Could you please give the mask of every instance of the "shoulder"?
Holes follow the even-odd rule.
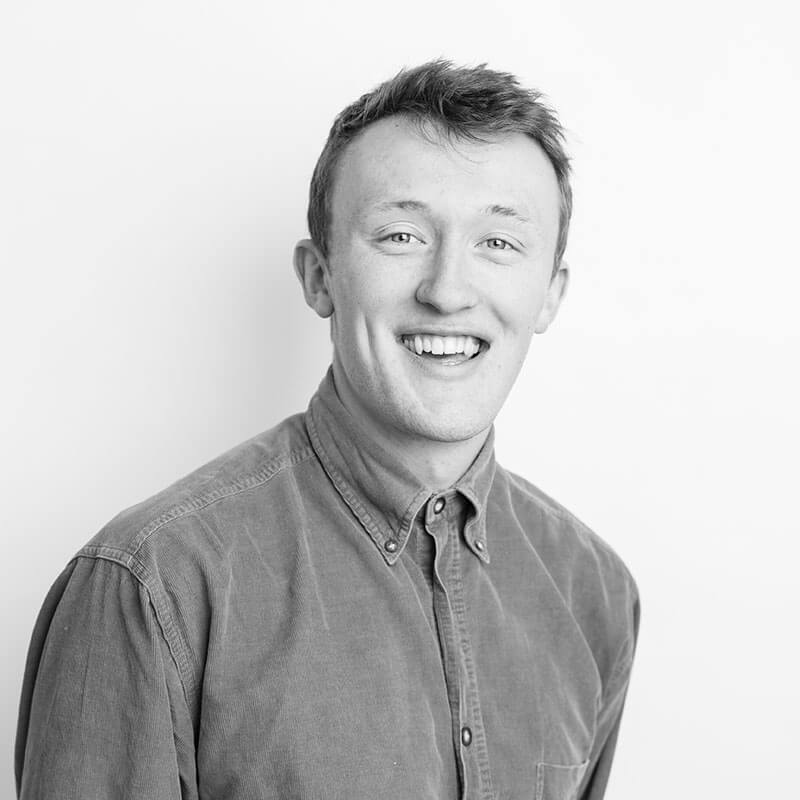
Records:
[[[602,673],[607,676],[624,666],[630,666],[638,630],[639,610],[639,593],[637,585],[626,564],[610,545],[567,509],[533,484],[513,472],[497,467],[495,501],[507,507],[529,545],[543,565],[582,632],[594,654]]]
[[[315,456],[307,435],[303,415],[298,413],[269,430],[233,448],[149,498],[119,513],[74,555],[73,564],[93,564],[128,574],[128,581],[140,586],[177,664],[190,701],[200,678],[215,608],[225,608],[238,582],[247,582],[248,565],[269,556],[272,519],[287,519],[287,510],[296,507],[299,481],[298,472],[314,468]],[[104,603],[103,596],[94,592],[95,602]]]
[[[542,558],[559,573],[564,569],[594,573],[606,583],[618,584],[631,592],[636,592],[636,584],[625,563],[609,544],[567,509],[536,486],[520,476],[499,466],[496,480],[506,501],[511,505],[526,534]]]
[[[144,582],[163,563],[183,558],[197,560],[217,556],[230,549],[230,545],[220,540],[223,533],[235,530],[237,521],[243,522],[242,509],[255,502],[270,505],[266,498],[281,481],[280,476],[289,473],[314,456],[301,413],[288,418],[273,428],[236,446],[152,496],[122,511],[101,529],[76,555],[86,557],[98,557],[118,562],[132,571]]]

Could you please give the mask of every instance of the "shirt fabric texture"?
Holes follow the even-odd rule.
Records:
[[[17,794],[25,800],[77,799],[184,800],[328,799],[598,800],[604,795],[631,669],[638,623],[638,591],[624,564],[606,544],[552,499],[495,463],[492,432],[470,469],[450,490],[436,493],[421,483],[395,455],[375,445],[341,403],[330,370],[304,414],[295,415],[116,517],[71,559],[44,602],[32,636],[23,686],[16,746]]]

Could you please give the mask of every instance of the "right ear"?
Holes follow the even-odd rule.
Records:
[[[328,266],[325,258],[311,239],[303,239],[297,243],[294,253],[294,266],[295,272],[301,284],[307,304],[322,318],[330,317],[334,311],[333,303],[328,284]]]

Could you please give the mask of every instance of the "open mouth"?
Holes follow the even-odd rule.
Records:
[[[468,335],[444,336],[422,333],[424,334],[410,334],[401,336],[400,341],[409,351],[420,357],[438,361],[443,364],[452,365],[460,364],[475,358],[483,352],[488,349],[488,343],[481,339]]]

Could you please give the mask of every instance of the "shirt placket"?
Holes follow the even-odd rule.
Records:
[[[433,606],[441,648],[452,722],[452,736],[461,787],[461,800],[494,800],[485,732],[481,713],[476,671],[469,637],[461,562],[462,556],[475,557],[464,551],[459,528],[460,516],[444,495],[431,497],[426,507],[425,526],[436,542],[436,552],[434,561]]]

